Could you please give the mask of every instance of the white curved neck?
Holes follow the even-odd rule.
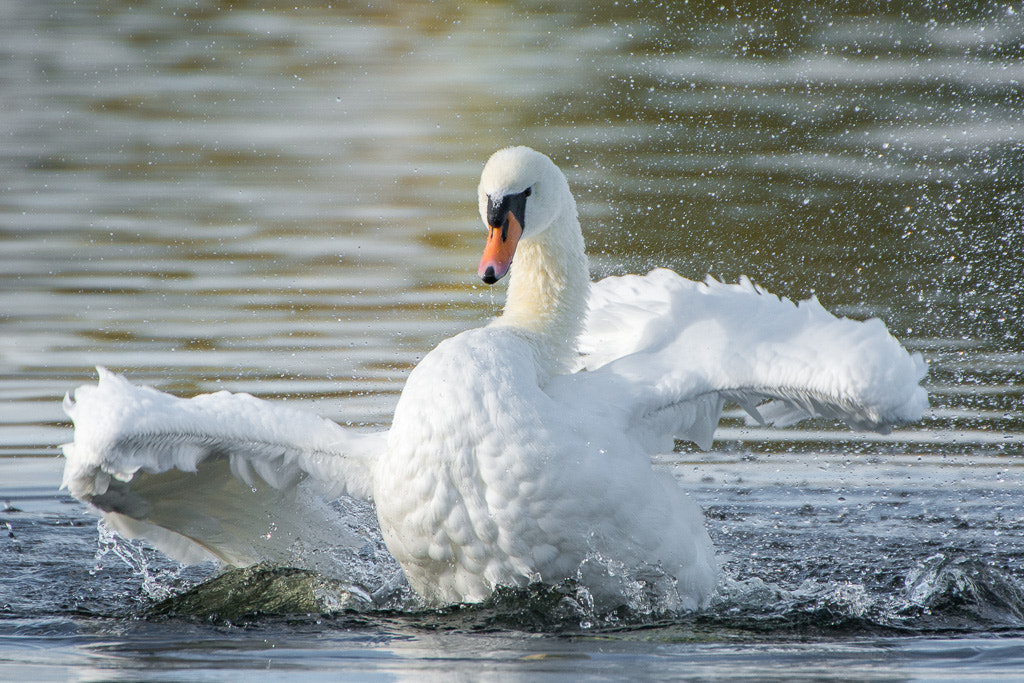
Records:
[[[536,236],[522,239],[517,249],[512,269],[504,313],[491,324],[515,328],[534,344],[543,381],[553,375],[571,370],[575,364],[577,352],[577,339],[582,329],[589,289],[589,271],[581,230],[572,201],[548,229]]]

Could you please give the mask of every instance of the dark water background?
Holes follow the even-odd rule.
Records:
[[[1024,380],[1024,6],[1013,3],[606,3],[377,3],[346,5],[10,2],[0,2],[0,502],[0,677],[13,680],[335,678],[340,672],[389,679],[495,674],[532,680],[574,673],[603,677],[947,679],[1014,677],[1024,663]],[[427,613],[404,610],[222,621],[142,617],[157,601],[208,576],[212,567],[182,570],[149,550],[98,535],[94,518],[59,491],[58,444],[71,439],[59,399],[103,364],[143,383],[186,395],[224,388],[288,402],[351,425],[386,426],[407,370],[435,343],[500,311],[502,292],[481,286],[473,273],[483,237],[475,209],[475,183],[489,153],[513,142],[542,148],[565,169],[578,197],[595,276],[666,265],[691,278],[746,276],[793,299],[815,294],[829,309],[856,317],[879,316],[907,346],[928,358],[933,409],[925,420],[883,437],[860,437],[822,421],[774,431],[749,429],[732,413],[708,454],[685,447],[660,459],[704,505],[727,575],[712,609],[699,615],[595,614],[570,587],[508,595],[482,607]]]

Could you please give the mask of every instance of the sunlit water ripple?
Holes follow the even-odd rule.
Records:
[[[342,670],[401,676],[488,671],[535,677],[575,673],[896,678],[988,678],[1020,670],[1024,610],[1024,460],[1022,284],[1024,265],[1023,21],[1011,6],[980,6],[967,15],[910,5],[876,16],[786,4],[778,10],[654,5],[593,10],[582,3],[526,12],[476,3],[384,6],[376,10],[179,4],[158,7],[11,3],[1,8],[0,108],[0,425],[0,557],[0,669],[6,678],[139,676],[232,678],[269,664],[313,678]],[[93,516],[59,492],[58,445],[71,437],[59,400],[103,365],[180,395],[228,388],[299,406],[357,428],[386,427],[406,373],[438,341],[495,315],[504,296],[473,281],[479,246],[474,183],[488,153],[513,141],[545,149],[566,169],[577,193],[596,276],[668,265],[690,278],[747,276],[793,299],[816,294],[828,308],[857,318],[879,316],[908,347],[926,355],[933,408],[923,421],[884,436],[854,435],[825,421],[763,431],[729,411],[712,452],[684,445],[658,459],[703,506],[725,571],[718,597],[699,615],[669,612],[605,557],[591,560],[623,581],[627,609],[603,609],[575,584],[508,592],[485,605],[424,612],[394,579],[394,567],[373,543],[348,563],[349,581],[320,591],[309,616],[254,616],[267,602],[155,610],[155,605],[200,583],[214,568],[179,568],[147,548],[98,534]],[[377,594],[369,603],[345,603],[346,592]]]

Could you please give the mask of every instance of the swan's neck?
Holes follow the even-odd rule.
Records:
[[[520,242],[515,255],[504,312],[493,324],[516,328],[534,344],[542,379],[570,370],[574,366],[577,354],[577,339],[582,329],[589,289],[589,272],[582,234],[574,207],[568,207],[551,226],[541,234]]]

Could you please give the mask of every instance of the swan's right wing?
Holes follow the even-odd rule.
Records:
[[[877,319],[858,321],[835,317],[813,299],[796,304],[764,292],[747,281],[731,286],[710,279],[703,283],[689,281],[668,270],[656,270],[646,276],[611,277],[593,284],[586,330],[580,341],[586,370],[558,381],[573,385],[569,392],[605,397],[630,407],[624,423],[652,450],[663,450],[675,436],[709,448],[724,402],[735,401],[759,422],[781,425],[814,416],[835,418],[857,429],[885,432],[893,425],[919,419],[928,404],[926,392],[919,384],[927,372],[920,354],[909,354]]]
[[[371,461],[384,446],[385,434],[359,434],[317,416],[245,395],[222,392],[183,399],[135,384],[100,368],[100,383],[81,387],[65,401],[65,409],[75,424],[74,442],[63,446],[66,459],[63,485],[75,497],[99,510],[111,527],[130,538],[143,537],[173,557],[190,563],[214,556],[231,565],[245,565],[264,560],[285,562],[298,544],[332,546],[356,542],[349,530],[339,527],[339,517],[323,500],[345,495],[369,500],[372,490]],[[305,495],[314,490],[321,496]]]

